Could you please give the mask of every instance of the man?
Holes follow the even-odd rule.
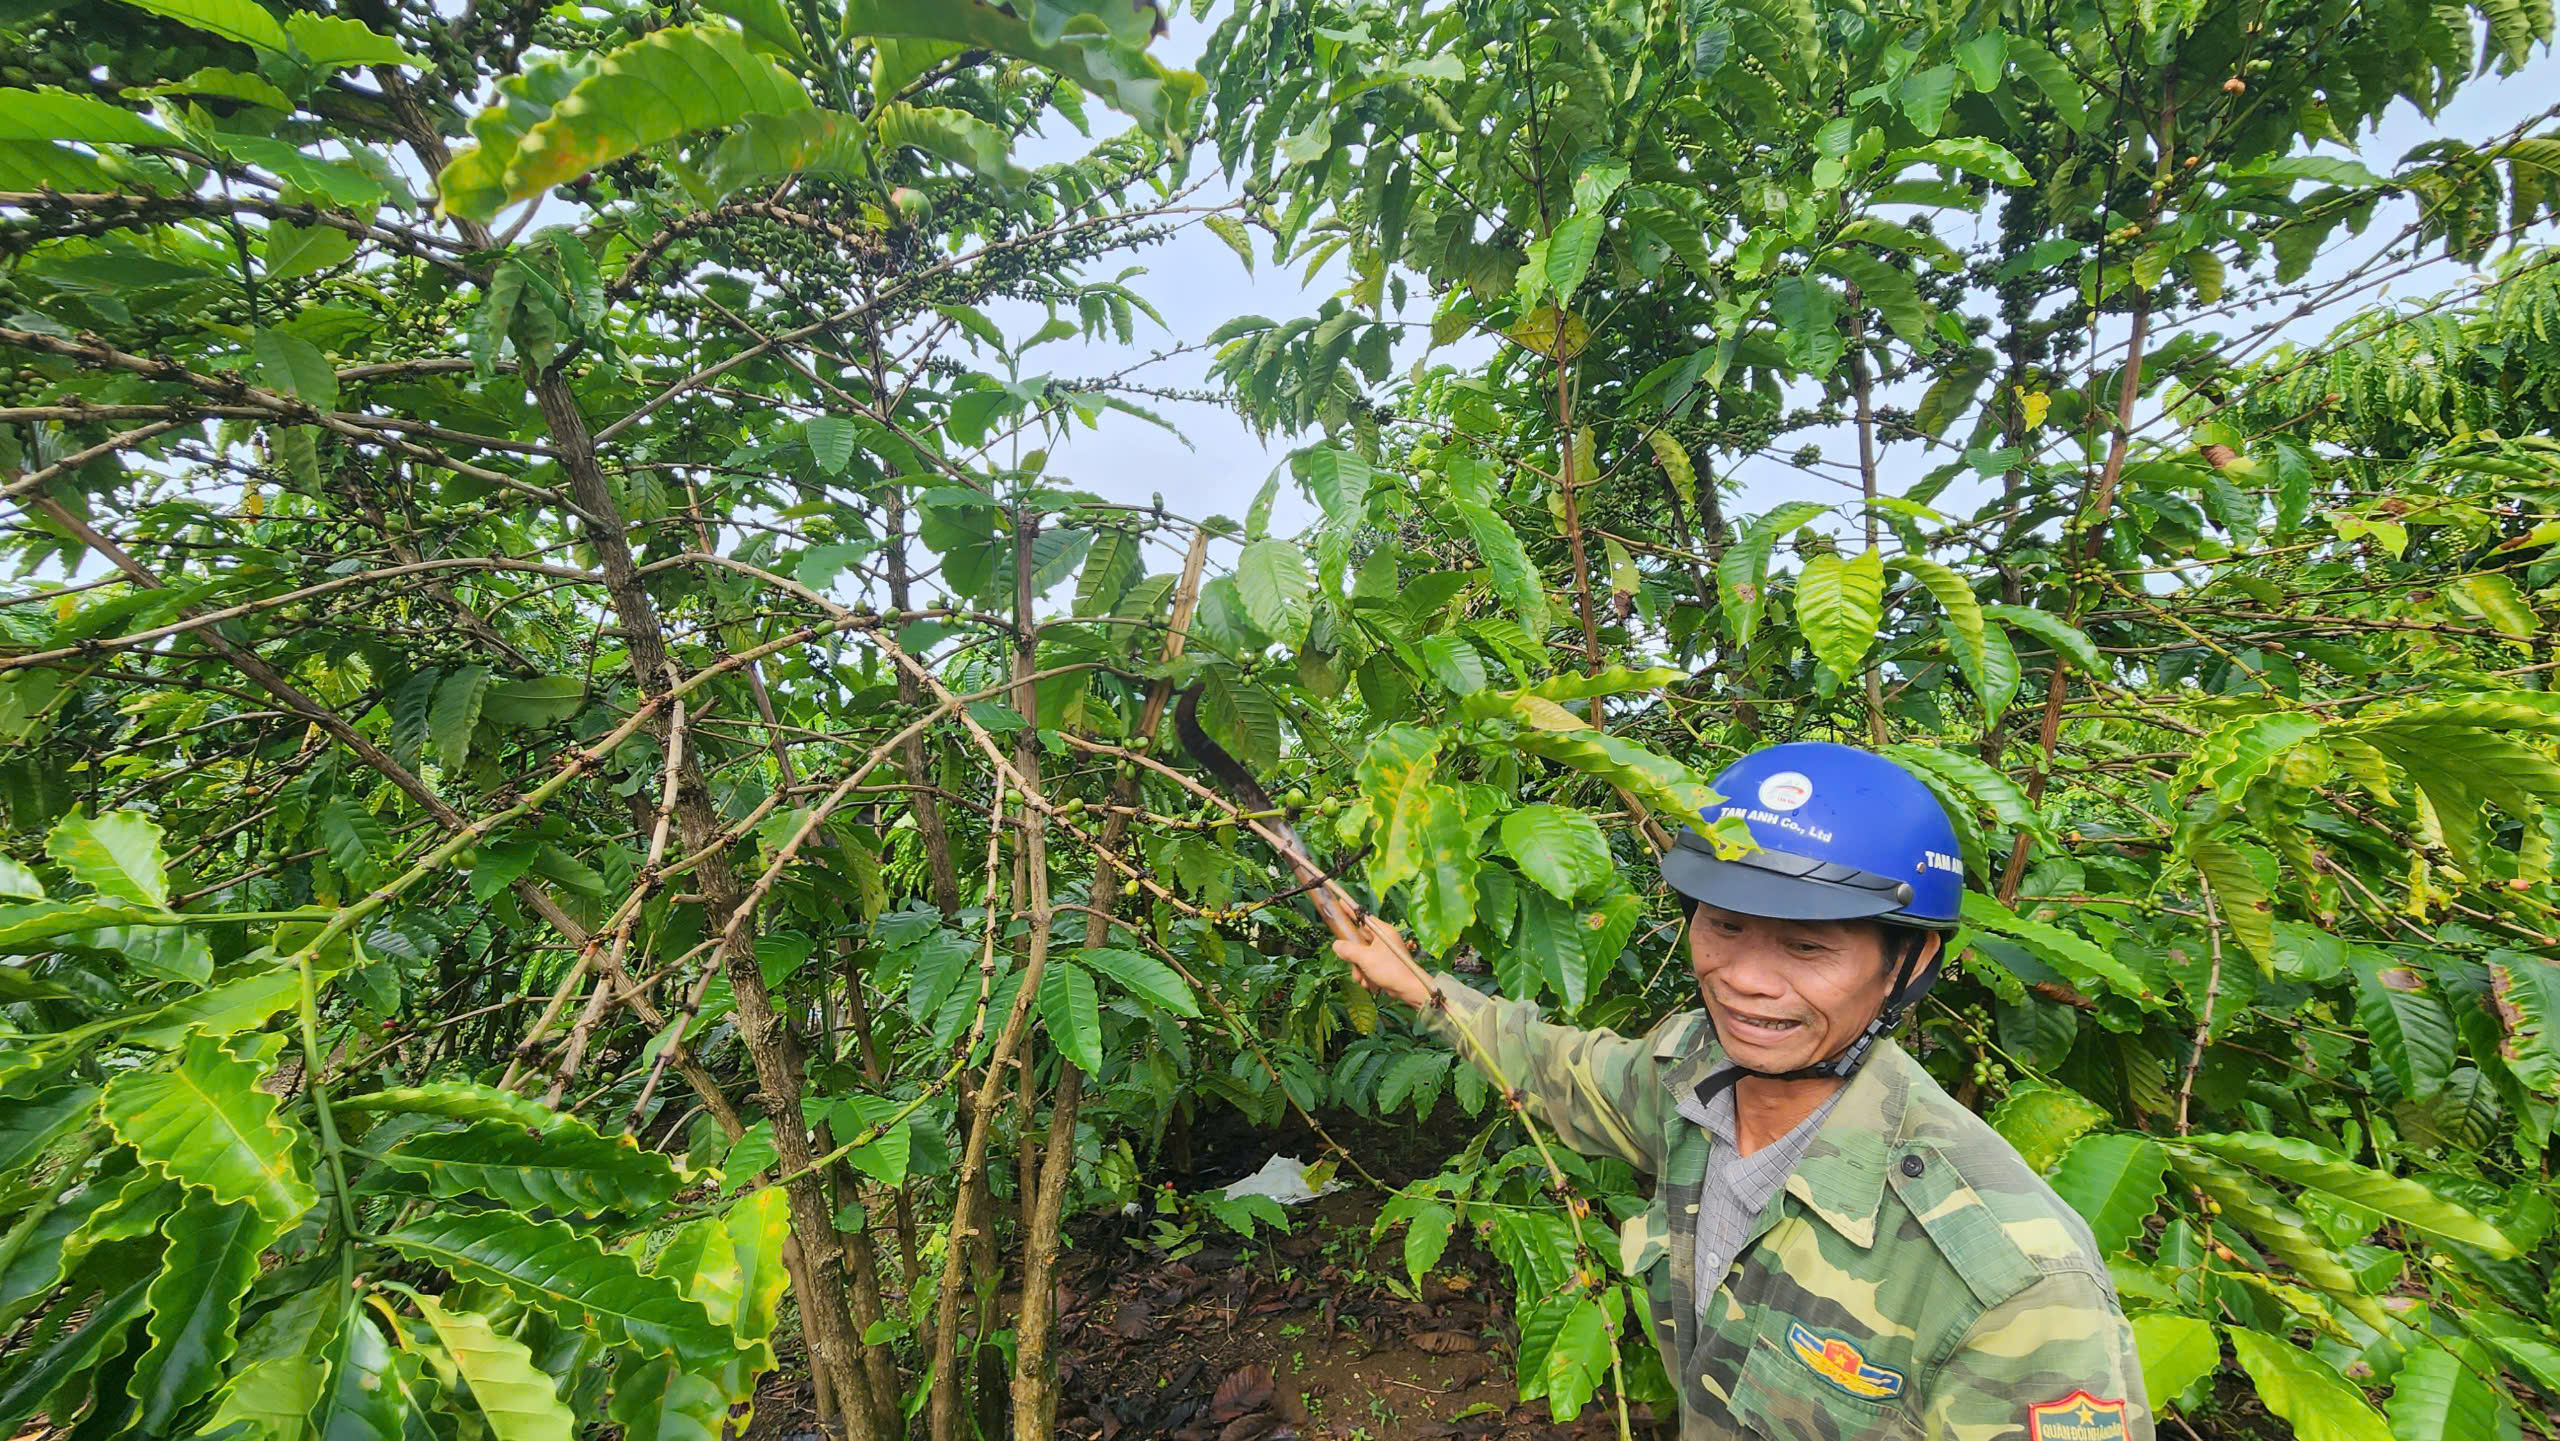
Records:
[[[1950,1097],[1888,1036],[1935,980],[1964,884],[1953,828],[1931,792],[1897,764],[1849,746],[1798,742],[1753,753],[1716,780],[1726,802],[1700,824],[1740,818],[1760,849],[1729,862],[1694,829],[1661,862],[1664,879],[1691,904],[1688,951],[1704,1008],[1672,1016],[1640,1040],[1542,1023],[1532,1003],[1494,999],[1413,965],[1400,937],[1380,922],[1335,944],[1366,985],[1422,1010],[1429,1027],[1472,1057],[1479,1046],[1540,1119],[1577,1150],[1622,1158],[1659,1178],[1652,1207],[1621,1227],[1622,1265],[1647,1284],[1653,1336],[1682,1395],[1682,1441],[2150,1441],[2154,1428],[2131,1335],[2089,1230],[2003,1139]]]

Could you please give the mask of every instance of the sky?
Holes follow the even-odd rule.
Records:
[[[1177,514],[1239,516],[1289,450],[1316,436],[1257,438],[1234,414],[1208,402],[1145,401],[1181,429],[1181,436],[1115,413],[1055,449],[1051,474],[1111,499],[1143,503],[1158,493]],[[1148,271],[1128,283],[1161,311],[1169,329],[1158,333],[1142,318],[1134,347],[1101,341],[1056,343],[1034,350],[1025,371],[1084,377],[1111,374],[1157,351],[1200,340],[1225,321],[1252,313],[1283,321],[1311,313],[1348,281],[1337,264],[1310,281],[1263,258],[1249,275],[1233,251],[1205,227],[1193,226],[1135,257]],[[2384,172],[2413,146],[2436,135],[2485,141],[2535,117],[2560,97],[2560,60],[2545,54],[2512,77],[2480,77],[2433,119],[2402,103],[2354,152],[2371,167]],[[1835,471],[1816,476],[1774,459],[1754,458],[1735,467],[1727,514],[1750,516],[1795,498],[1834,501],[1855,497],[1855,477]],[[1154,53],[1169,66],[1194,66],[1215,22],[1190,21],[1186,6]],[[1184,389],[1206,387],[1210,353],[1198,351],[1165,359],[1140,373],[1146,383]],[[2359,261],[2406,219],[2384,211],[2367,232],[2367,244],[2343,244],[2314,268],[2312,280],[2335,276]],[[1023,149],[1030,164],[1069,159],[1092,143],[1057,121]],[[1289,534],[1317,518],[1313,505],[1285,480],[1273,512],[1273,532]],[[1910,485],[1934,462],[1909,446],[1888,452],[1883,488],[1889,493]],[[2325,333],[2371,295],[2288,324],[2287,339],[2312,340]],[[2443,264],[2384,293],[2403,296],[2435,293],[2462,280],[2461,268]],[[1803,435],[1832,459],[1855,459],[1855,435],[1845,426]],[[1216,174],[1213,154],[1195,159],[1193,177],[1211,176],[1201,198],[1228,199],[1234,191]],[[1038,328],[1039,311],[1026,307],[995,315],[1010,335]],[[2240,317],[2216,322],[2229,335],[2273,317]],[[1093,106],[1096,134],[1117,128],[1116,118]],[[1400,370],[1421,351],[1418,337],[1396,356]],[[1417,295],[1410,314],[1428,316],[1428,298]],[[1945,237],[1960,247],[1975,237],[1952,232]],[[1948,502],[1965,509],[1962,491],[1950,491]]]

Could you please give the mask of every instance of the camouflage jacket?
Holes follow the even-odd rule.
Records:
[[[1621,1226],[1621,1266],[1645,1284],[1652,1335],[1682,1396],[1681,1441],[2151,1441],[2154,1427],[2131,1334],[2088,1228],[1993,1130],[1946,1094],[1902,1048],[1883,1042],[1849,1084],[1796,1171],[1757,1218],[1733,1268],[1721,1278],[1695,1276],[1695,1214],[1711,1138],[1675,1107],[1722,1059],[1702,1010],[1674,1015],[1640,1039],[1543,1023],[1532,1003],[1498,1000],[1437,977],[1445,1008],[1426,1023],[1471,1058],[1470,1036],[1564,1142],[1588,1154],[1617,1156],[1658,1177],[1653,1204]]]

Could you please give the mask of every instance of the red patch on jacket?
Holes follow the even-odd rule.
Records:
[[[2063,1398],[2029,1406],[2027,1416],[2030,1441],[2129,1441],[2125,1400],[2096,1398],[2085,1390],[2078,1390]]]

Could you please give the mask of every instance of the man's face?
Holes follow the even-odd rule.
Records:
[[[1813,1064],[1838,1052],[1859,1035],[1881,1010],[1892,984],[1891,963],[1881,926],[1869,921],[1789,921],[1747,916],[1702,903],[1693,910],[1688,936],[1693,973],[1722,1044],[1735,1062],[1752,1071],[1782,1072]]]

